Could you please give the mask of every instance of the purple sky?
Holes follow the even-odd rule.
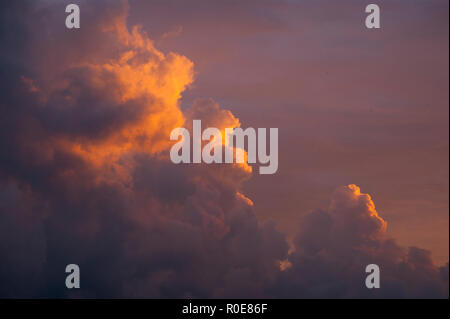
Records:
[[[261,218],[275,218],[281,230],[293,234],[300,216],[313,209],[327,206],[330,192],[337,186],[355,183],[374,198],[378,209],[389,223],[388,232],[404,245],[417,245],[433,250],[435,261],[440,264],[448,261],[449,172],[448,167],[449,126],[448,117],[448,1],[377,1],[381,9],[381,30],[367,30],[364,24],[366,3],[362,1],[234,1],[221,2],[201,1],[154,1],[146,3],[131,0],[129,25],[140,24],[162,50],[180,52],[195,63],[196,78],[193,86],[184,93],[182,103],[187,107],[197,97],[211,97],[238,117],[244,127],[278,127],[280,131],[280,162],[278,174],[271,176],[255,176],[245,185],[245,189],[254,201],[257,213]]]

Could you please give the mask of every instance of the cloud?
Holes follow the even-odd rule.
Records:
[[[429,251],[413,247],[405,248],[400,246],[393,240],[384,238],[387,223],[379,216],[369,195],[360,192],[360,188],[355,185],[348,185],[337,189],[332,196],[331,203],[327,210],[316,210],[305,216],[295,240],[295,250],[289,257],[290,267],[283,272],[274,293],[286,297],[348,298],[352,297],[363,298],[442,298],[448,295],[448,266],[439,268],[433,265]],[[365,286],[365,265],[376,264],[380,267],[381,277],[381,289],[368,290]]]
[[[2,25],[14,22],[11,29],[1,28],[0,41],[7,44],[0,57],[0,83],[4,89],[0,105],[0,248],[2,258],[0,269],[0,297],[177,297],[366,296],[369,292],[359,289],[363,280],[362,265],[379,262],[389,292],[394,296],[442,296],[441,276],[448,276],[448,269],[439,269],[432,265],[428,252],[417,248],[403,249],[390,240],[381,240],[387,224],[378,215],[370,198],[353,185],[336,190],[329,210],[313,212],[301,225],[294,253],[289,255],[287,240],[272,221],[259,222],[252,201],[245,196],[241,186],[252,174],[246,165],[173,165],[168,159],[169,131],[196,118],[208,125],[220,128],[240,125],[238,118],[210,99],[197,100],[187,111],[180,108],[181,95],[193,81],[193,63],[181,54],[160,52],[139,27],[128,28],[126,22],[128,6],[126,2],[96,1],[82,4],[86,10],[79,33],[71,33],[63,28],[57,12],[63,12],[61,3],[22,1],[1,5],[0,20]],[[81,269],[81,290],[75,291],[64,289],[65,265],[77,263]],[[291,266],[280,272],[281,260],[289,262]]]
[[[223,127],[240,123],[229,111],[221,110],[213,100],[198,101],[184,115],[178,104],[181,94],[193,79],[193,63],[185,57],[175,53],[164,54],[156,49],[143,31],[136,27],[129,32],[124,18],[127,10],[126,3],[118,2],[104,12],[106,5],[97,3],[88,7],[89,15],[83,19],[83,30],[95,25],[91,33],[83,33],[75,39],[85,45],[79,53],[76,45],[67,41],[71,34],[52,31],[59,28],[51,22],[44,23],[44,31],[55,32],[55,38],[45,39],[47,49],[69,54],[70,58],[57,58],[51,65],[45,55],[35,56],[29,53],[34,41],[8,46],[18,51],[5,52],[0,63],[8,70],[0,79],[7,87],[7,93],[2,99],[2,127],[0,169],[2,183],[1,196],[5,203],[1,208],[2,242],[1,295],[7,297],[61,297],[72,296],[95,297],[157,297],[262,296],[265,284],[274,279],[278,269],[278,260],[287,257],[287,245],[283,234],[276,231],[273,223],[259,223],[252,209],[252,203],[241,191],[242,182],[249,177],[249,171],[236,166],[184,167],[173,165],[168,159],[169,132],[194,114],[203,121]],[[30,38],[36,33],[32,23],[42,24],[45,17],[52,17],[59,4],[49,4],[31,10],[32,2],[9,9],[21,11],[15,24]],[[67,263],[78,263],[82,271],[83,291],[74,292],[64,289],[64,268]],[[99,39],[104,39],[98,50],[89,46]],[[16,41],[8,34],[2,34],[2,40]],[[21,57],[12,65],[8,63],[15,56]],[[110,52],[103,51],[103,46],[115,48]],[[29,64],[28,54],[37,65]]]

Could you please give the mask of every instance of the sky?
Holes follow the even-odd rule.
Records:
[[[64,8],[70,1],[36,1],[2,3],[0,13],[1,116],[0,122],[0,297],[171,297],[370,298],[391,297],[424,298],[448,296],[449,221],[448,0],[376,1],[381,9],[381,29],[365,28],[365,1],[262,0],[258,1],[78,1],[81,11],[81,29],[66,30]],[[204,127],[279,128],[279,162],[277,174],[260,176],[252,165],[175,165],[169,161],[170,133],[174,127],[186,126],[200,118]],[[79,263],[83,280],[81,290],[64,289],[65,264]],[[365,266],[372,263],[380,265],[382,289],[370,290],[364,287]]]

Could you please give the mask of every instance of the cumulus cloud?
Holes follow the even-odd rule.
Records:
[[[413,247],[405,248],[398,245],[394,240],[385,238],[387,223],[378,215],[371,197],[367,194],[361,193],[360,188],[355,185],[339,187],[333,194],[329,208],[325,210],[316,210],[305,216],[301,223],[295,242],[295,250],[289,257],[289,266],[280,277],[279,286],[275,289],[275,293],[288,297],[348,298],[352,297],[369,298],[403,297],[408,298],[444,297],[448,295],[448,266],[439,268],[433,265],[429,251]],[[376,264],[380,267],[382,288],[370,290],[365,287],[365,265]]]
[[[173,165],[168,158],[170,130],[178,126],[187,125],[195,118],[208,125],[220,128],[240,126],[239,119],[210,99],[198,100],[184,112],[180,107],[181,94],[193,82],[193,63],[181,54],[160,52],[139,27],[127,28],[126,19],[128,6],[126,2],[97,1],[84,3],[83,26],[77,34],[61,28],[58,12],[63,12],[61,2],[19,1],[0,5],[0,42],[7,44],[0,57],[0,82],[4,89],[0,104],[0,239],[0,297],[211,297],[320,296],[366,296],[368,292],[359,288],[363,282],[362,265],[366,263],[379,263],[389,292],[394,296],[442,296],[441,278],[448,276],[448,269],[433,266],[428,252],[417,248],[403,249],[391,241],[382,239],[387,224],[377,213],[370,197],[354,186],[337,189],[329,210],[314,212],[302,222],[296,242],[296,251],[289,255],[285,235],[277,231],[274,222],[258,222],[252,202],[242,191],[242,183],[252,175],[247,165]],[[82,274],[82,289],[73,292],[64,288],[65,266],[71,263],[79,264]],[[291,265],[283,272],[279,266],[282,259]]]
[[[2,179],[1,195],[4,200],[1,211],[3,261],[0,275],[2,296],[39,296],[134,297],[161,297],[262,296],[265,284],[274,279],[278,269],[278,260],[286,258],[287,246],[284,235],[276,231],[273,223],[259,223],[252,209],[252,203],[241,191],[242,182],[249,177],[249,171],[236,166],[188,167],[175,166],[168,160],[169,132],[193,116],[221,128],[240,123],[230,112],[223,110],[212,100],[197,101],[184,115],[179,106],[180,95],[193,80],[193,63],[180,54],[159,52],[143,31],[136,27],[129,32],[125,21],[127,6],[126,2],[116,2],[104,12],[107,3],[97,2],[89,8],[82,30],[92,26],[92,32],[77,35],[76,41],[84,46],[82,54],[75,45],[67,42],[70,33],[57,33],[44,41],[48,50],[54,49],[62,55],[67,51],[70,58],[56,58],[52,65],[45,54],[36,57],[28,50],[37,44],[13,39],[9,33],[2,34],[2,41],[11,41],[11,52],[6,52],[0,61],[8,72],[0,78],[7,87],[6,95],[2,99],[1,175]],[[30,38],[35,35],[35,28],[29,23],[41,24],[47,32],[60,29],[52,18],[59,4],[49,3],[37,6],[29,2],[8,9],[19,12],[15,25]],[[83,290],[78,293],[63,290],[64,268],[67,263],[78,263],[83,271]],[[103,41],[97,51],[89,46],[99,39]],[[115,48],[108,53],[102,47]],[[10,64],[15,55],[21,58]],[[36,63],[30,65],[28,57]]]

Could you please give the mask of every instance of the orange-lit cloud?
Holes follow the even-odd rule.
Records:
[[[85,63],[75,67],[86,68],[91,76],[93,85],[104,85],[103,79],[105,75],[116,82],[110,93],[118,103],[124,104],[130,101],[138,101],[145,106],[137,120],[126,124],[118,130],[112,132],[103,139],[94,143],[88,140],[74,145],[74,149],[84,156],[98,160],[110,160],[127,152],[146,152],[152,154],[167,149],[169,145],[168,137],[171,130],[175,127],[184,125],[184,117],[179,107],[179,100],[183,91],[193,80],[193,63],[183,56],[174,53],[164,54],[156,49],[144,33],[136,27],[129,34],[125,28],[117,35],[123,38],[124,51],[119,57],[102,64]]]

